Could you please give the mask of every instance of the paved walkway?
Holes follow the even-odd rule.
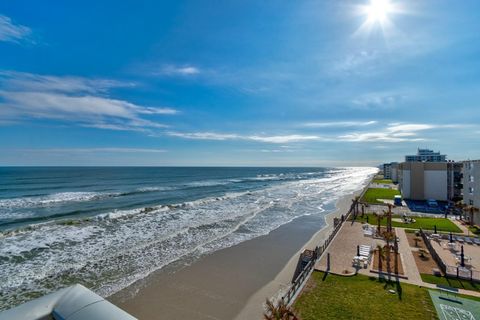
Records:
[[[461,229],[464,234],[471,234],[471,233],[467,226],[463,224],[459,221],[460,220],[455,219],[450,220]]]
[[[410,281],[421,284],[423,282],[414,259],[411,248],[408,241],[404,228],[395,228],[396,235],[399,239],[399,253],[401,254],[404,271],[405,275],[407,276]]]

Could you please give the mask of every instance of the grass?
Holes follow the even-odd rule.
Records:
[[[421,274],[421,277],[424,282],[448,286],[455,288],[470,290],[480,292],[480,284],[476,283],[473,283],[469,281],[459,279],[447,278],[443,276],[437,276],[429,274]]]
[[[363,202],[365,202],[373,204],[379,204],[383,203],[377,200],[378,199],[388,199],[393,200],[395,195],[400,195],[399,191],[395,189],[375,188],[369,188],[365,193],[361,200]]]
[[[470,226],[467,228],[471,231],[470,232],[476,235],[480,235],[480,228],[477,226]]]
[[[294,304],[294,308],[302,320],[319,319],[367,319],[371,320],[382,319],[437,319],[436,312],[427,289],[409,284],[381,281],[377,278],[360,275],[346,277],[330,274],[325,277],[323,272],[314,272],[309,280],[307,286]],[[389,293],[391,289],[396,290],[395,294]]]
[[[374,178],[373,183],[382,184],[391,184],[393,183],[391,179],[375,179]]]
[[[392,226],[395,227],[415,229],[434,230],[436,224],[437,230],[438,231],[460,233],[462,232],[460,228],[448,219],[442,218],[418,217],[414,217],[416,223],[410,223],[406,224],[401,222],[392,221]],[[363,218],[359,215],[356,220],[362,222],[367,222],[367,216],[368,218],[368,223],[372,225],[377,225],[378,221],[376,216],[371,213],[367,213]],[[386,226],[387,220],[385,217],[381,220],[381,226]],[[400,215],[393,215],[392,218],[400,218]]]

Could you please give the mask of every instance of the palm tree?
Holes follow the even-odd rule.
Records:
[[[391,249],[390,242],[396,238],[395,234],[392,232],[388,232],[388,231],[384,233],[384,238],[387,243],[385,247],[386,255],[387,266],[387,270],[390,274],[391,271],[391,267],[390,264],[391,259],[390,255]]]
[[[381,231],[381,220],[383,219],[384,215],[377,213],[374,212],[373,215],[376,217],[377,221],[377,234],[380,235]]]
[[[378,270],[381,271],[382,269],[382,261],[385,257],[385,254],[384,247],[380,246],[382,245],[377,245],[378,257]]]
[[[388,204],[387,222],[387,230],[388,232],[392,232],[392,210],[393,206],[392,204]]]
[[[283,299],[278,302],[277,306],[273,305],[275,304],[268,299],[266,301],[267,311],[264,315],[264,320],[298,320],[298,318],[290,308],[284,303]]]

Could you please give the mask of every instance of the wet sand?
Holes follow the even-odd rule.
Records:
[[[324,241],[332,228],[333,218],[347,212],[354,195],[348,195],[337,202],[336,209],[330,208],[331,213],[325,216],[304,216],[278,228],[268,234],[204,256],[192,263],[184,260],[153,273],[144,279],[110,297],[109,300],[128,312],[140,319],[200,319],[260,319],[263,311],[263,303],[266,299],[277,295],[280,290],[285,290],[291,281],[300,251],[306,248],[313,248]]]

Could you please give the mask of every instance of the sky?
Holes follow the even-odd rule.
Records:
[[[369,166],[391,161],[402,161],[404,155],[415,153],[418,147],[439,150],[453,160],[480,159],[480,0],[451,1],[439,0],[406,1],[382,0],[252,1],[248,0],[196,1],[32,1],[0,1],[0,165],[281,166]]]

